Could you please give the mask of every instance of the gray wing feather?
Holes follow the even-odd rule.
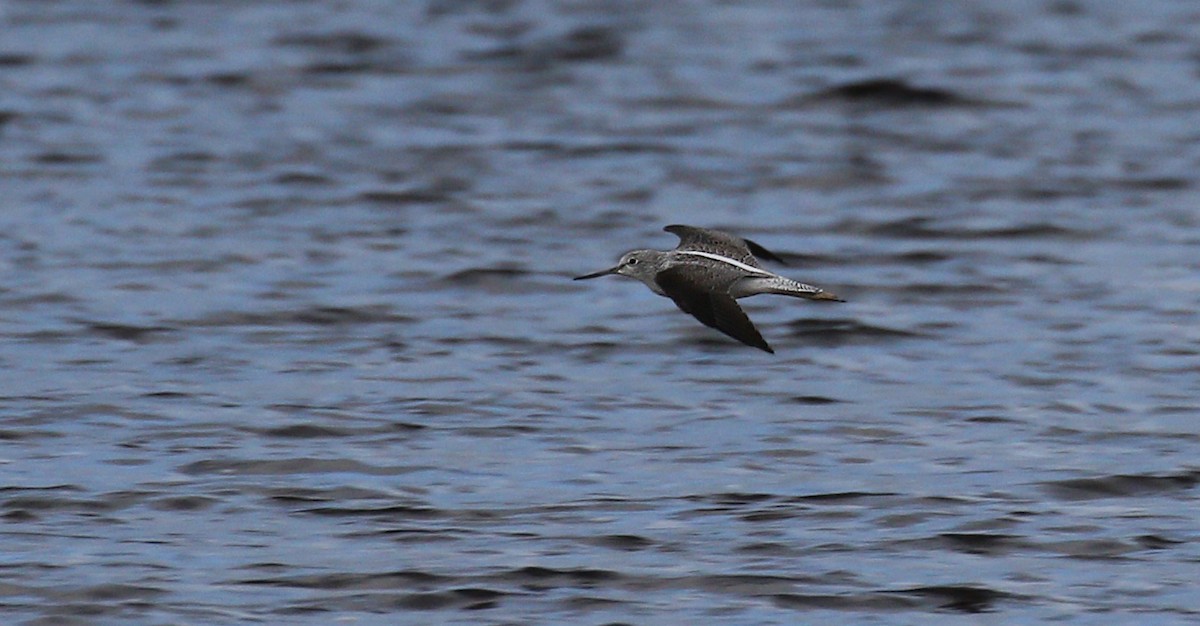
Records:
[[[665,226],[664,231],[676,234],[681,240],[676,249],[683,251],[699,251],[722,255],[754,267],[760,266],[755,257],[756,255],[765,259],[783,263],[778,256],[759,244],[721,231],[677,224]]]
[[[655,276],[655,281],[680,309],[692,315],[702,323],[719,331],[747,345],[758,348],[770,353],[774,352],[733,297],[724,289],[712,289],[712,285],[703,280],[705,268],[693,265],[681,265],[664,270]]]

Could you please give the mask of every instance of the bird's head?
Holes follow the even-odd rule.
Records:
[[[652,280],[654,275],[661,269],[657,262],[663,253],[651,250],[634,250],[623,255],[616,266],[597,272],[576,277],[575,280],[582,280],[595,278],[607,275],[621,275],[644,281]]]

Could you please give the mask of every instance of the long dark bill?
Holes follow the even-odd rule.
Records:
[[[603,276],[617,273],[619,269],[619,266],[589,274],[581,276],[576,277],[572,280],[582,280],[591,279]]]

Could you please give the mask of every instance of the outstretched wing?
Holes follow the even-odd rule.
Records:
[[[775,353],[726,289],[712,289],[712,277],[706,275],[714,269],[699,265],[685,264],[666,269],[656,275],[655,281],[680,309],[692,315],[701,322],[747,345],[758,348],[770,353]]]
[[[676,234],[681,240],[676,249],[682,251],[699,251],[725,256],[754,267],[759,267],[756,257],[785,264],[781,258],[759,244],[721,231],[677,224],[665,226],[664,231]]]

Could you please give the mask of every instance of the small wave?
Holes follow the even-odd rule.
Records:
[[[809,343],[824,345],[837,345],[875,343],[922,337],[923,335],[915,332],[865,324],[853,319],[806,319],[795,320],[789,324],[793,336],[798,337]]]
[[[1200,483],[1200,471],[1193,470],[1170,474],[1113,475],[1091,478],[1082,478],[1040,483],[1048,493],[1060,498],[1070,500],[1080,500],[1119,497],[1136,497],[1160,494],[1168,492],[1190,490]]]

